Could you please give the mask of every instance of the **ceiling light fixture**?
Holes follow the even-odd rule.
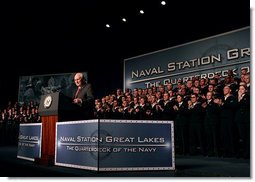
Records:
[[[164,5],[162,6],[166,5],[166,2],[165,1],[161,1],[161,5]]]

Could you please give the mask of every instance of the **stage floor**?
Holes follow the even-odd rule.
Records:
[[[63,167],[53,166],[47,167],[38,165],[32,162],[16,158],[17,152],[17,147],[13,146],[6,147],[0,147],[0,173],[2,177],[62,177],[66,176],[73,177],[250,177],[250,159],[220,158],[214,157],[192,156],[176,156],[176,171],[161,171],[127,172],[97,172],[85,170],[68,168]]]

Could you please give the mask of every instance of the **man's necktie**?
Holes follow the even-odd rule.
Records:
[[[74,98],[76,99],[81,88],[79,86],[75,94],[75,97]]]

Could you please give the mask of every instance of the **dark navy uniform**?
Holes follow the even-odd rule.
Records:
[[[235,117],[235,123],[237,124],[238,130],[239,135],[241,144],[242,144],[241,148],[243,151],[241,152],[242,157],[247,158],[251,157],[250,156],[250,97],[248,94],[244,94],[240,101],[238,101],[236,114]]]

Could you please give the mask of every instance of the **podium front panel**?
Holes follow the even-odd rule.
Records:
[[[154,170],[175,170],[174,139],[173,121],[158,121],[136,120],[83,120],[81,121],[63,122],[57,123],[56,130],[56,148],[55,165],[76,168],[103,171],[131,171]]]

